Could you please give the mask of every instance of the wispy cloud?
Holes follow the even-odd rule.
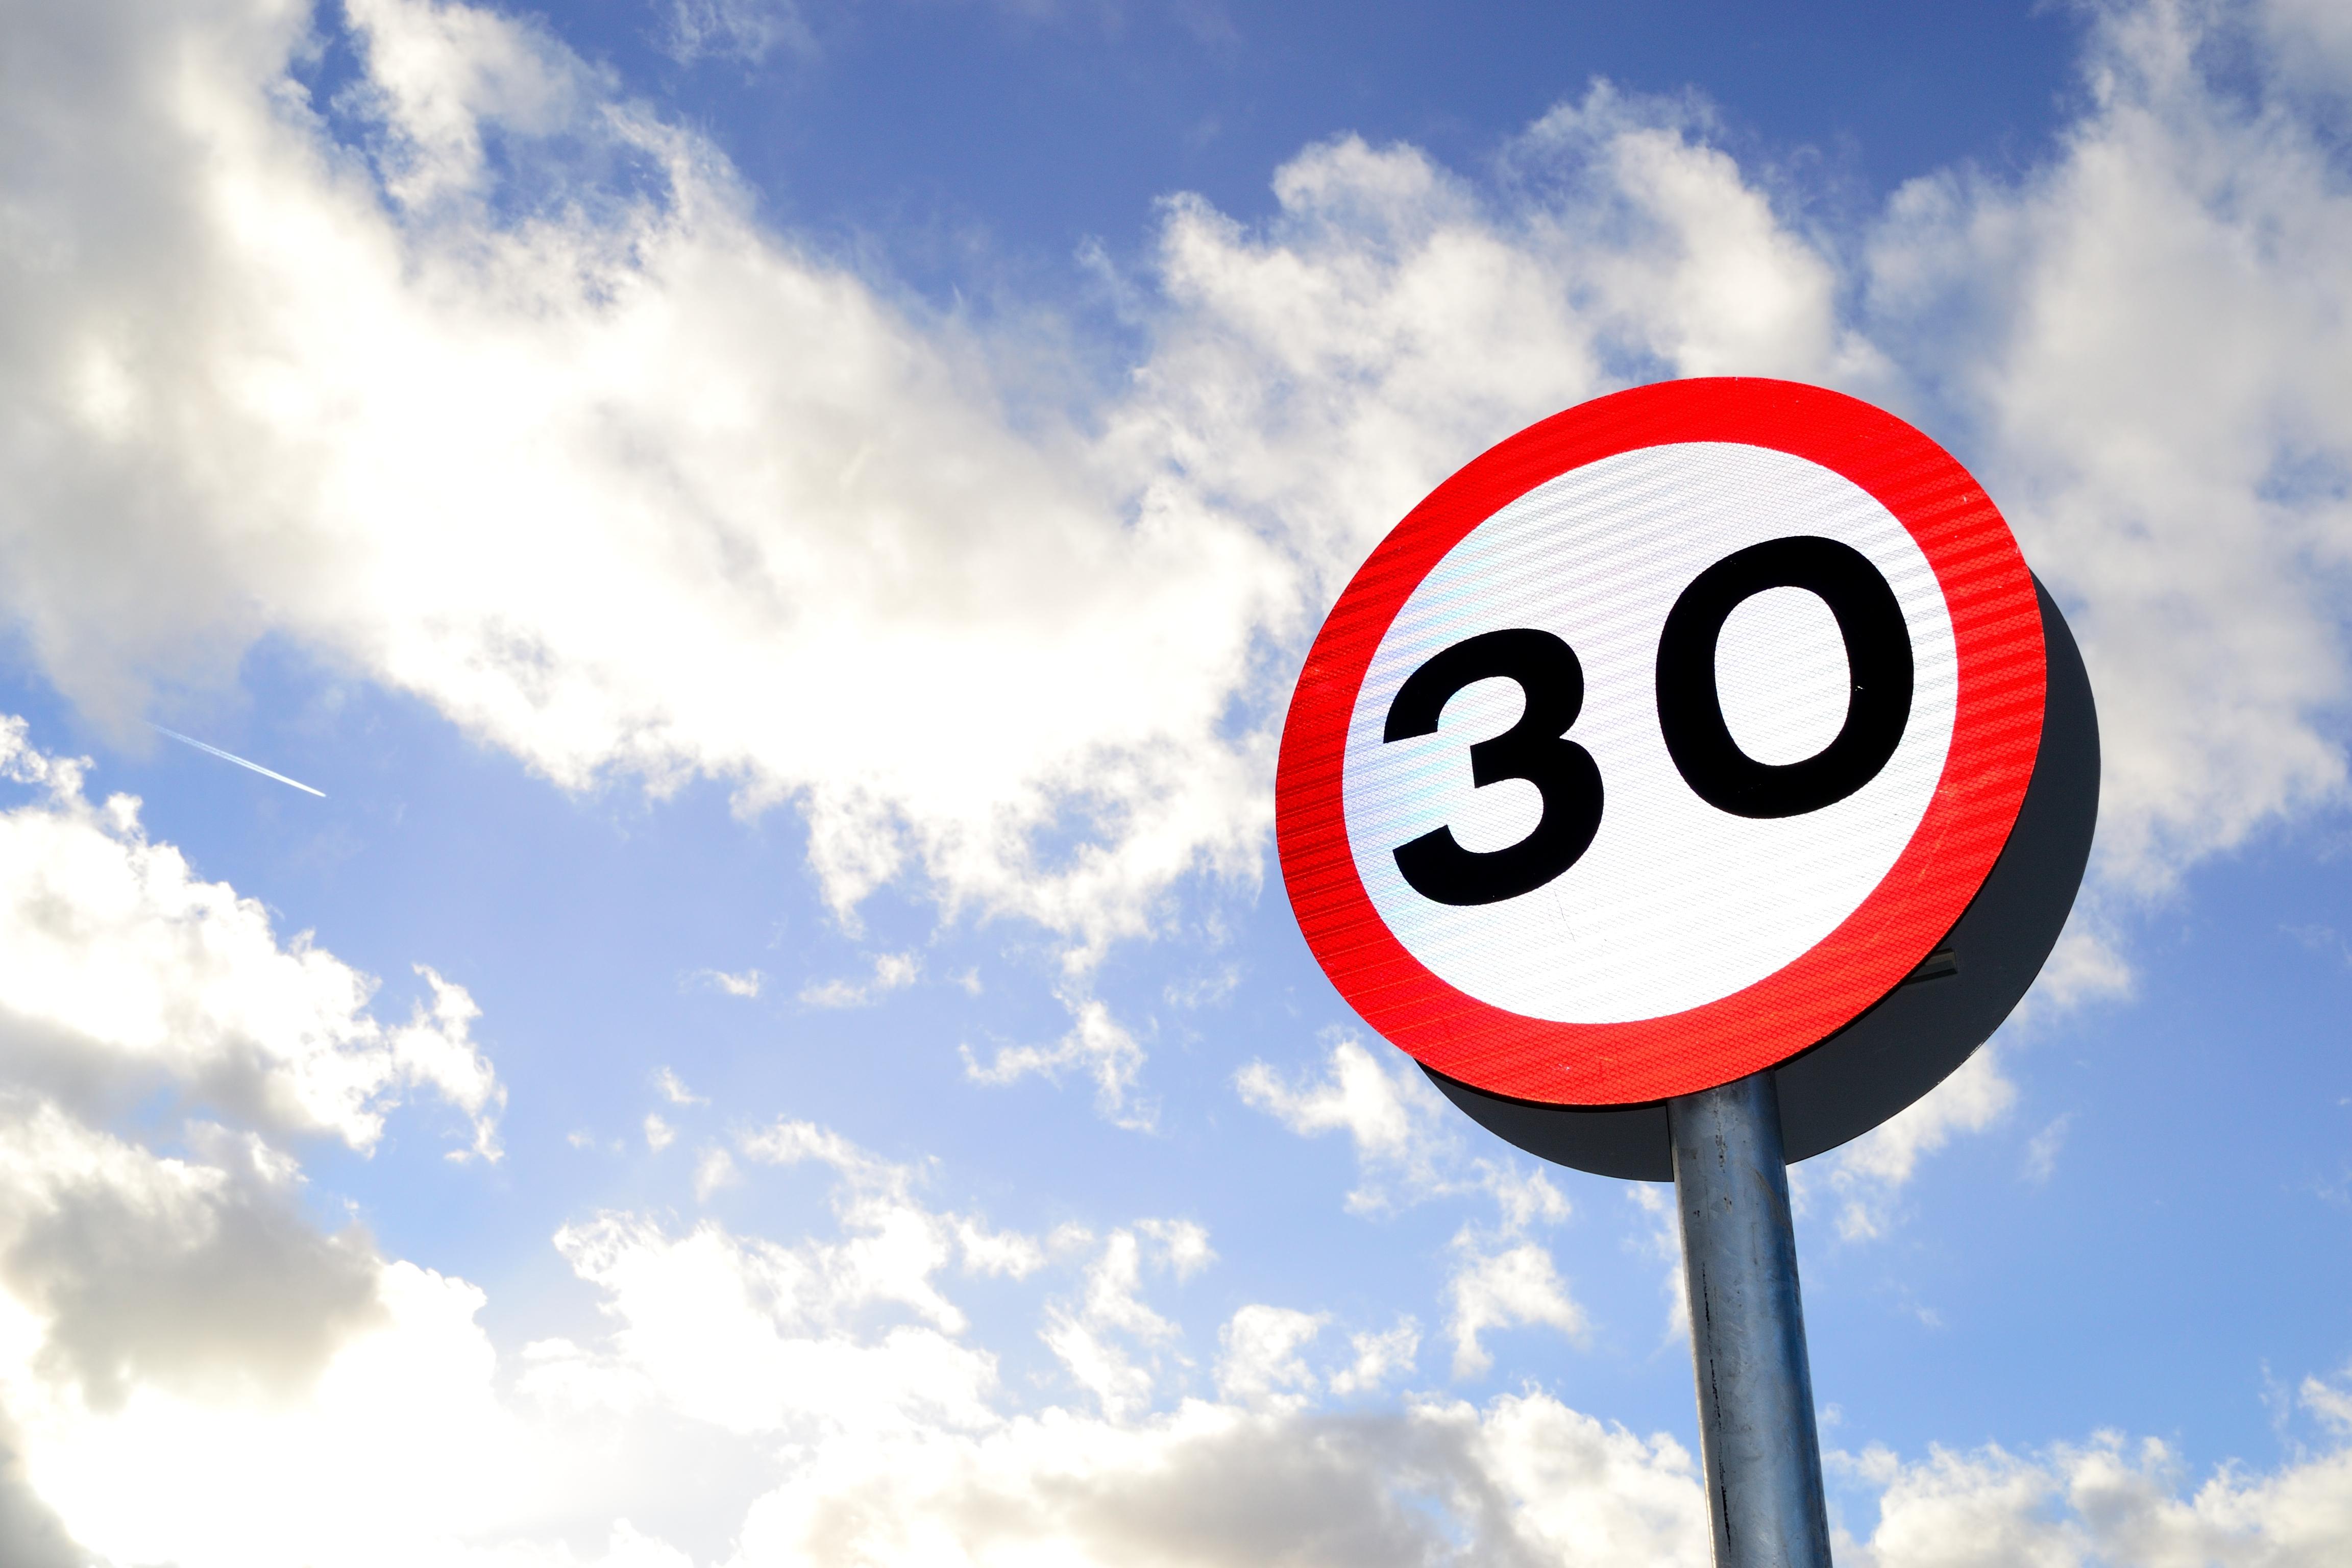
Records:
[[[701,1106],[709,1103],[707,1098],[694,1094],[671,1067],[664,1066],[655,1073],[654,1081],[656,1090],[672,1104],[682,1107]]]
[[[690,978],[696,982],[729,995],[745,999],[756,999],[761,994],[766,980],[761,971],[755,967],[739,972],[729,972],[709,968],[696,971]]]
[[[919,959],[912,952],[878,954],[873,959],[870,974],[861,981],[840,978],[808,984],[797,995],[802,1004],[808,1006],[833,1009],[864,1006],[914,983],[920,973]]]

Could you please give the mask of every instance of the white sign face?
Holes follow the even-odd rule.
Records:
[[[1513,436],[1448,479],[1391,532],[1347,587],[1310,650],[1286,728],[1277,779],[1277,827],[1286,888],[1318,961],[1368,1022],[1437,1071],[1496,1094],[1565,1105],[1634,1104],[1728,1082],[1815,1045],[1886,994],[1951,927],[1997,859],[2025,792],[2039,743],[2044,677],[2039,599],[2000,514],[1959,466],[1907,424],[1841,395],[1778,382],[1724,378],[1664,384],[1600,399]]]
[[[1913,537],[1880,501],[1832,469],[1781,451],[1723,442],[1639,447],[1569,471],[1503,507],[1456,543],[1410,595],[1370,659],[1349,730],[1344,780],[1346,835],[1363,887],[1388,928],[1420,963],[1471,997],[1528,1017],[1570,1023],[1618,1023],[1680,1013],[1760,982],[1822,941],[1877,888],[1920,824],[1946,765],[1957,693],[1957,658],[1950,622],[1933,569]],[[1874,775],[1845,797],[1797,816],[1740,816],[1703,800],[1680,773],[1662,734],[1655,676],[1662,631],[1678,597],[1707,568],[1746,548],[1794,535],[1828,538],[1856,550],[1894,593],[1913,656],[1912,696],[1898,745]],[[1474,785],[1469,747],[1511,729],[1527,707],[1526,692],[1508,676],[1489,676],[1457,689],[1434,732],[1388,742],[1383,730],[1404,681],[1438,654],[1479,634],[1510,626],[1549,630],[1569,646],[1581,668],[1584,700],[1565,736],[1590,753],[1603,784],[1599,831],[1574,862],[1533,890],[1467,906],[1424,897],[1401,872],[1395,850],[1443,826],[1469,851],[1493,853],[1528,839],[1543,811],[1538,788],[1522,777]],[[1713,654],[1723,721],[1743,753],[1769,765],[1792,764],[1824,751],[1846,722],[1853,679],[1843,634],[1827,601],[1803,587],[1773,586],[1741,601],[1723,624]],[[1573,570],[1528,570],[1528,562],[1574,563]]]

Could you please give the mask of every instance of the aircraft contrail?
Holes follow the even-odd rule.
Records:
[[[326,797],[324,792],[250,761],[151,721],[151,728],[166,736],[298,789],[322,798]]]

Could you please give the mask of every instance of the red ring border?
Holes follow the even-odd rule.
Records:
[[[2032,776],[2042,731],[2045,674],[2039,607],[2032,577],[1998,509],[1960,463],[1918,430],[1869,404],[1823,388],[1763,378],[1705,378],[1657,384],[1610,395],[1553,416],[1498,443],[1443,482],[1385,537],[1343,591],[1310,648],[1285,725],[1276,774],[1276,842],[1286,890],[1311,950],[1340,994],[1376,1031],[1433,1069],[1491,1093],[1560,1106],[1641,1104],[1714,1087],[1778,1064],[1816,1044],[1884,996],[1924,959],[1968,906],[2004,847]],[[1341,777],[1349,724],[1370,659],[1411,593],[1450,549],[1502,506],[1570,469],[1641,447],[1697,441],[1747,444],[1795,455],[1841,474],[1877,500],[1913,534],[1936,574],[1951,616],[1959,669],[1954,731],[1946,766],[1920,825],[1878,888],[1830,935],[1772,975],[1698,1008],[1625,1024],[1570,1024],[1528,1017],[1472,998],[1423,966],[1388,929],[1362,887],[1347,843]]]

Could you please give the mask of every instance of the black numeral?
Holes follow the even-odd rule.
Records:
[[[1444,649],[1415,670],[1400,689],[1389,710],[1382,740],[1389,742],[1434,733],[1446,701],[1464,688],[1485,678],[1508,678],[1521,688],[1526,709],[1512,729],[1469,747],[1473,783],[1477,788],[1514,777],[1534,784],[1543,802],[1538,824],[1525,838],[1500,850],[1475,853],[1462,847],[1445,826],[1394,849],[1397,866],[1410,887],[1434,901],[1461,907],[1496,902],[1538,889],[1567,870],[1590,847],[1601,821],[1603,794],[1599,769],[1585,748],[1563,737],[1582,706],[1584,684],[1580,664],[1567,642],[1547,631],[1515,628],[1484,633]]]
[[[1685,781],[1699,797],[1723,811],[1750,818],[1789,817],[1819,810],[1854,794],[1881,772],[1899,746],[1912,708],[1915,671],[1908,628],[1891,586],[1867,557],[1846,544],[1820,536],[1790,536],[1741,549],[1701,573],[1678,598],[1664,625],[1656,661],[1656,701],[1665,746]],[[1439,652],[1408,677],[1391,705],[1382,739],[1389,742],[1432,734],[1452,696],[1481,679],[1511,679],[1524,693],[1525,711],[1510,730],[1468,748],[1475,786],[1519,778],[1536,785],[1543,803],[1536,827],[1521,841],[1492,852],[1470,852],[1443,826],[1394,849],[1394,858],[1407,883],[1427,899],[1461,907],[1497,902],[1538,889],[1569,869],[1590,847],[1601,822],[1604,790],[1597,765],[1584,747],[1564,737],[1583,706],[1581,665],[1567,642],[1548,631],[1513,627],[1475,636]],[[1740,751],[1724,718],[1716,677],[1717,643],[1732,611],[1754,595],[1781,585],[1808,590],[1826,603],[1840,627],[1852,681],[1847,712],[1838,734],[1816,755],[1785,765],[1762,763]]]
[[[1780,818],[1811,813],[1851,795],[1877,775],[1899,746],[1913,703],[1914,665],[1909,633],[1894,591],[1867,557],[1846,544],[1820,536],[1792,536],[1762,542],[1727,555],[1696,577],[1678,599],[1664,623],[1656,661],[1656,701],[1665,745],[1679,772],[1695,794],[1723,811],[1750,818]],[[1740,751],[1723,717],[1716,676],[1716,648],[1727,618],[1738,605],[1759,592],[1782,585],[1806,589],[1824,600],[1841,629],[1852,681],[1847,715],[1837,736],[1815,755],[1783,766],[1759,763]]]

